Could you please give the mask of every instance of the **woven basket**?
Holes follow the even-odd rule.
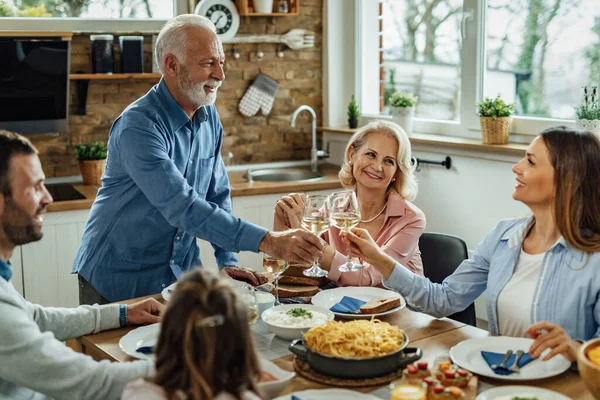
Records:
[[[81,172],[84,184],[87,185],[101,186],[101,178],[105,168],[106,160],[105,159],[101,160],[87,160],[79,162]]]
[[[482,138],[484,144],[507,144],[508,142],[510,125],[512,121],[512,117],[497,117],[495,120],[490,117],[480,117],[480,122]]]

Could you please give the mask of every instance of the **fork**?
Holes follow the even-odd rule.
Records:
[[[498,368],[508,369],[507,368],[505,364],[513,353],[513,351],[509,349],[506,353],[504,357],[504,358],[500,364],[492,364],[490,367],[494,370]]]
[[[518,364],[521,358],[525,353],[523,350],[518,350],[516,354],[516,356],[515,360],[513,364],[509,369],[511,371],[517,373],[520,371],[520,367]]]

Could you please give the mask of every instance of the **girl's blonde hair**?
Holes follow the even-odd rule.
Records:
[[[183,276],[179,281],[162,318],[162,325],[156,349],[156,375],[154,382],[164,388],[168,399],[177,399],[177,391],[183,391],[189,400],[206,400],[211,399],[221,392],[228,392],[238,400],[246,390],[257,392],[256,381],[261,374],[249,327],[248,307],[238,295],[229,280],[200,269],[194,269]],[[206,324],[207,318],[219,323]]]
[[[397,165],[397,171],[396,180],[390,183],[388,190],[395,189],[403,198],[411,201],[416,198],[418,191],[418,187],[414,172],[416,166],[413,160],[410,141],[404,130],[398,125],[392,122],[381,120],[375,120],[361,128],[352,136],[346,148],[344,156],[344,163],[338,175],[341,182],[344,187],[350,189],[355,189],[356,185],[356,180],[352,172],[352,167],[349,162],[350,152],[352,148],[355,153],[365,144],[369,135],[373,133],[383,134],[396,139],[398,144]]]

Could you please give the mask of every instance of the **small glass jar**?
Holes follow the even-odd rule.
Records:
[[[398,384],[393,383],[390,385],[391,391],[391,400],[427,400],[427,393],[424,387],[410,384],[406,384],[402,383]]]
[[[289,4],[288,0],[279,0],[278,3],[277,9],[278,13],[289,13]]]

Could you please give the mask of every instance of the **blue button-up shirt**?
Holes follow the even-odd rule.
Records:
[[[490,331],[495,334],[499,333],[497,305],[498,296],[511,278],[526,235],[534,221],[532,217],[502,221],[481,241],[472,257],[462,263],[453,274],[448,277],[440,284],[433,283],[427,279],[414,274],[398,264],[388,279],[384,281],[384,285],[398,291],[405,296],[410,307],[438,317],[446,316],[465,309],[470,304],[487,289],[486,306]],[[558,324],[574,339],[583,341],[600,336],[600,252],[587,253],[572,247],[561,237],[557,243],[544,254],[540,270],[540,275],[533,296],[530,319],[531,324],[541,321],[547,321]]]
[[[201,264],[197,237],[212,242],[219,267],[239,264],[234,252],[245,251],[256,251],[267,230],[232,216],[229,182],[220,153],[222,138],[222,126],[214,106],[201,107],[191,120],[171,95],[165,83],[162,79],[147,94],[130,105],[113,124],[109,137],[107,162],[100,189],[93,205],[73,267],[73,273],[79,273],[104,297],[110,301],[118,301],[159,292],[190,268]]]
[[[0,259],[0,277],[7,281],[7,282],[10,281],[13,273],[12,269],[9,263],[5,262],[4,260]]]

